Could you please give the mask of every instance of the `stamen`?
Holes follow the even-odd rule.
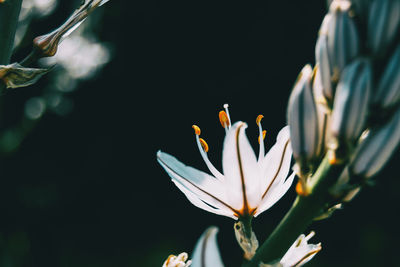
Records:
[[[217,179],[222,181],[224,180],[224,176],[215,168],[208,158],[207,153],[209,149],[208,145],[205,140],[199,137],[200,133],[200,129],[198,126],[194,125],[191,127],[195,130],[196,138],[196,142],[200,153],[205,163],[210,171]]]
[[[228,116],[226,112],[224,111],[220,111],[219,114],[219,119],[222,126],[222,127],[226,129],[230,127],[230,121]]]
[[[200,128],[196,125],[192,125],[193,130],[194,128],[195,134],[199,136],[201,133],[201,132]]]
[[[228,107],[230,106],[228,104],[224,104],[223,106],[227,115],[229,124],[228,126],[228,130],[229,129],[231,125],[231,121]]]
[[[209,151],[209,147],[207,143],[204,139],[200,138],[199,139],[200,143],[203,149],[206,153]]]
[[[256,124],[259,125],[261,121],[264,117],[264,116],[260,114],[260,115],[257,116],[256,120]]]
[[[261,125],[261,121],[264,116],[262,115],[258,115],[256,119],[256,122],[258,126],[259,130],[259,134],[258,141],[260,145],[259,148],[259,153],[258,162],[260,162],[264,156],[265,152],[264,144],[264,140],[266,133],[265,129],[264,132]]]
[[[266,134],[266,130],[263,130],[262,133],[263,141],[265,138]],[[260,135],[258,138],[258,142],[260,145]]]

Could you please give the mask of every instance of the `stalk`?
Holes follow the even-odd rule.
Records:
[[[344,167],[342,163],[335,164],[331,164],[329,160],[327,155],[320,165],[313,177],[312,180],[315,181],[312,186],[310,195],[306,196],[298,196],[291,208],[279,224],[265,242],[260,246],[252,260],[242,266],[251,267],[259,267],[259,262],[268,263],[275,261],[281,258],[300,234],[303,234],[307,227],[312,223],[315,218],[323,213],[330,204],[332,200],[328,191],[331,185],[336,181]]]
[[[6,65],[10,63],[14,42],[15,35],[18,22],[19,13],[21,8],[22,0],[7,0],[0,4],[0,65]],[[3,83],[0,83],[0,94],[4,90],[5,86]]]

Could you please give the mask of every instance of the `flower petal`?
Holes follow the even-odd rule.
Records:
[[[191,203],[197,207],[209,212],[220,215],[226,216],[236,220],[237,218],[232,210],[222,205],[221,207],[217,208],[209,205],[204,202],[199,196],[194,193],[189,189],[177,181],[173,179],[174,184],[182,191]]]
[[[272,206],[279,200],[280,200],[290,187],[294,179],[296,173],[292,173],[286,180],[285,182],[277,185],[277,184],[273,185],[267,195],[261,201],[261,202],[254,215],[254,217],[258,216],[260,214],[271,207]]]
[[[238,209],[245,213],[251,213],[251,209],[256,208],[260,200],[260,174],[256,156],[245,134],[246,124],[242,122],[236,122],[228,131],[224,141],[222,165],[226,181],[227,193],[230,204],[236,209]]]
[[[224,267],[217,244],[216,235],[218,231],[218,227],[210,227],[204,232],[198,241],[195,247],[192,258],[192,263],[191,267]]]
[[[178,187],[188,198],[193,204],[208,211],[214,210],[215,213],[232,217],[235,211],[227,202],[225,192],[220,189],[224,186],[219,180],[208,174],[191,167],[185,165],[169,154],[158,151],[157,154],[157,160],[170,176],[172,180]],[[214,209],[219,209],[224,212],[219,213]],[[215,208],[213,208],[203,205],[205,203]],[[232,215],[228,215],[229,212]]]
[[[285,126],[278,134],[276,143],[274,145],[269,151],[262,162],[262,181],[261,185],[262,193],[262,197],[265,197],[271,187],[276,184],[279,184],[285,181],[290,169],[292,150],[289,140],[290,136],[289,127]]]

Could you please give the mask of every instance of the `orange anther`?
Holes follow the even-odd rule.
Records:
[[[256,124],[259,125],[264,116],[260,114],[260,115],[257,116],[256,120]]]
[[[207,152],[209,151],[209,147],[207,143],[204,139],[200,138],[199,139],[200,143],[204,151]]]
[[[264,130],[262,131],[263,141],[265,138],[266,134],[266,130]],[[260,145],[260,135],[258,138],[258,142]]]
[[[194,130],[196,135],[200,135],[201,133],[201,132],[200,128],[196,125],[192,125],[192,127]]]
[[[224,128],[228,127],[230,124],[230,123],[227,113],[224,111],[220,111],[219,114],[219,119],[222,126]]]

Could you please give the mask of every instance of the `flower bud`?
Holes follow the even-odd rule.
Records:
[[[350,173],[366,178],[369,178],[379,172],[388,161],[400,142],[400,109],[398,109],[389,122],[382,127],[370,130],[368,136],[358,145],[353,158],[350,164]]]
[[[330,63],[333,73],[333,80],[337,79],[341,72],[349,62],[353,60],[359,54],[360,46],[359,36],[353,17],[353,13],[350,9],[350,1],[333,1],[330,7],[329,13],[331,17],[323,27],[326,27],[327,41],[327,47],[329,55]]]
[[[352,12],[350,9],[350,1],[333,1],[330,7],[329,13],[325,17],[320,28],[319,35],[315,49],[316,61],[319,66],[323,89],[323,93],[329,104],[331,104],[333,100],[335,92],[335,87],[341,72],[347,64],[359,54],[359,36],[354,22],[352,18]]]
[[[57,53],[58,46],[61,41],[75,30],[88,16],[93,10],[100,6],[109,1],[110,0],[85,0],[80,6],[79,8],[75,10],[73,14],[69,17],[65,23],[58,28],[51,32],[45,35],[39,36],[34,39],[33,44],[37,51],[39,51],[42,57],[48,57],[53,56]]]
[[[318,116],[312,88],[313,71],[310,65],[306,65],[302,70],[296,81],[289,100],[288,109],[288,122],[290,129],[291,142],[293,150],[293,155],[300,168],[300,171],[304,173],[309,171],[309,167],[318,155],[319,145],[319,135]]]
[[[359,15],[365,19],[367,17],[370,4],[372,0],[351,0],[352,3],[357,13],[357,15]]]
[[[398,37],[398,33],[400,22],[400,1],[396,0],[376,0],[371,3],[369,12],[367,29],[367,36],[368,46],[375,55],[384,53],[386,49],[392,42],[397,35]]]
[[[374,103],[383,108],[387,109],[394,106],[400,102],[400,46],[398,46],[395,52],[392,56],[384,71],[377,87],[376,93],[374,97]]]
[[[321,35],[318,39],[316,45],[315,51],[316,61],[319,66],[319,74],[321,83],[321,92],[324,98],[330,102],[333,100],[334,92],[333,88],[332,79],[333,71],[331,67],[331,61],[329,58],[327,43],[327,35]]]
[[[367,59],[358,59],[346,67],[338,84],[335,97],[330,128],[332,135],[340,142],[344,141],[351,144],[356,142],[364,129],[364,125],[367,117],[370,96],[372,75],[370,63]]]

